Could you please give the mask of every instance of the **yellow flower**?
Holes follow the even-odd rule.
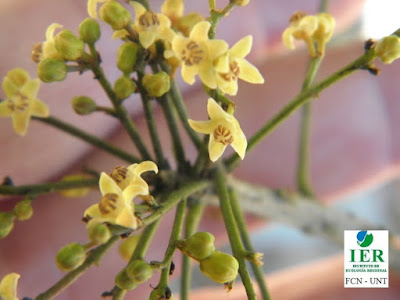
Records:
[[[179,19],[183,16],[184,6],[183,0],[165,0],[161,7],[161,12],[169,18],[173,22]]]
[[[8,72],[4,78],[2,83],[2,87],[7,98],[5,101],[0,102],[0,116],[12,117],[14,130],[21,135],[25,135],[28,127],[31,116],[42,117],[49,117],[49,111],[46,104],[35,98],[39,89],[40,83],[40,79],[31,79],[28,73],[23,69],[17,68]]]
[[[390,35],[385,37],[376,44],[375,51],[376,56],[384,63],[387,64],[391,64],[392,62],[400,57],[400,39],[398,36],[394,35]]]
[[[247,140],[236,118],[232,115],[224,111],[213,98],[209,98],[207,108],[210,120],[206,121],[199,121],[187,120],[192,128],[199,133],[210,134],[209,145],[209,152],[210,160],[214,162],[222,155],[227,145],[231,145],[232,147],[242,159],[244,158],[247,146]]]
[[[106,2],[111,0],[88,0],[87,7],[89,16],[91,16],[93,18],[97,18],[97,3],[101,3]]]
[[[132,201],[134,197],[148,192],[140,185],[130,185],[122,191],[115,181],[108,175],[102,171],[99,183],[100,189],[103,196],[98,204],[95,204],[89,207],[84,213],[85,217],[90,218],[87,227],[89,227],[94,223],[101,223],[105,222],[111,224],[119,225],[131,229],[137,229],[140,220],[134,215],[134,205]]]
[[[325,44],[329,41],[333,33],[335,26],[335,20],[329,13],[320,13],[314,16],[308,15],[301,12],[297,12],[291,16],[289,23],[291,24],[285,30],[282,35],[282,39],[285,46],[292,50],[295,49],[294,39],[304,40],[308,46],[310,54],[312,57],[324,55]],[[315,49],[314,43],[317,43],[317,49]]]
[[[201,21],[194,26],[188,38],[178,35],[176,35],[172,42],[172,49],[174,53],[183,63],[181,73],[184,81],[191,85],[195,82],[195,75],[198,74],[203,83],[211,89],[217,89],[217,82],[214,67],[214,63],[215,59],[223,55],[228,50],[228,46],[226,42],[222,40],[209,40],[208,34],[211,24],[206,21]],[[219,72],[228,72],[229,68],[227,59],[224,64],[220,62],[219,67]],[[168,52],[164,55],[168,58],[172,56],[172,54]]]
[[[158,167],[154,162],[150,161],[144,161],[138,164],[133,164],[125,168],[121,166],[116,167],[109,175],[117,184],[121,190],[125,190],[128,186],[135,185],[140,186],[141,189],[146,192],[139,195],[149,195],[149,187],[146,181],[141,177],[142,173],[146,172],[151,171],[158,173]]]
[[[171,26],[171,22],[168,17],[162,14],[156,13],[150,10],[148,12],[142,5],[137,2],[130,2],[133,7],[136,15],[134,23],[133,28],[139,35],[139,40],[142,46],[147,49],[157,40],[163,40],[171,43],[175,35],[174,31],[170,28]]]
[[[239,41],[224,55],[218,59],[216,64],[217,78],[217,84],[221,91],[230,95],[237,95],[238,86],[237,82],[239,78],[250,83],[256,84],[260,84],[264,83],[264,79],[256,67],[249,63],[244,57],[246,57],[250,51],[252,46],[252,36],[248,35]],[[228,60],[229,66],[228,72],[218,72],[219,66],[222,62],[222,68],[225,68],[226,60]]]
[[[10,273],[5,276],[0,283],[0,299],[5,300],[18,300],[17,295],[17,286],[18,280],[20,277],[20,275],[16,273]]]
[[[46,40],[42,45],[42,54],[40,58],[41,61],[45,58],[50,58],[63,59],[63,57],[57,50],[55,46],[55,39],[54,41],[55,36],[55,32],[57,29],[61,29],[63,26],[57,23],[53,23],[48,26],[48,27],[45,34],[46,38]]]

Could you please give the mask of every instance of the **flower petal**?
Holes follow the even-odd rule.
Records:
[[[51,23],[46,30],[45,37],[46,37],[46,41],[50,41],[54,39],[54,34],[56,29],[64,28],[63,27],[63,25],[56,23]],[[89,7],[89,3],[92,2],[93,2],[93,0],[89,0],[88,5]],[[95,4],[99,1],[95,0],[94,0]],[[95,14],[97,15],[96,11]],[[90,16],[90,11],[89,14]],[[96,18],[95,16],[94,18]]]
[[[134,216],[133,212],[134,211],[125,206],[118,215],[115,220],[115,224],[122,226],[127,228],[136,229],[138,225],[138,221],[136,217]]]
[[[38,79],[33,79],[28,81],[27,81],[25,85],[21,88],[20,92],[25,96],[30,99],[35,99],[39,90],[40,84],[40,80]]]
[[[0,298],[6,300],[18,300],[17,295],[17,288],[18,280],[20,277],[20,275],[16,273],[10,273],[3,277],[3,278],[0,283]]]
[[[156,173],[157,175],[158,171],[158,168],[156,164],[154,162],[150,161],[143,161],[137,165],[133,171],[136,176],[140,176],[141,174],[145,172],[152,171]]]
[[[224,80],[221,76],[217,76],[217,81],[218,87],[222,92],[232,96],[234,96],[236,95],[238,90],[238,86],[237,79],[228,81]]]
[[[94,204],[87,208],[84,213],[84,217],[89,217],[95,219],[101,218],[103,216],[99,209],[99,208],[98,204]]]
[[[116,30],[113,32],[112,39],[122,39],[128,36],[129,35],[128,31],[124,29],[119,29],[121,30]]]
[[[239,77],[241,79],[247,82],[254,84],[260,84],[264,83],[264,79],[263,77],[257,68],[246,60],[244,59],[237,59],[237,62],[240,70]]]
[[[212,62],[217,58],[224,54],[228,51],[228,45],[225,41],[221,40],[208,40],[207,43],[209,58]]]
[[[232,147],[240,157],[243,161],[246,152],[247,144],[247,140],[243,132],[239,127],[234,141],[231,145]]]
[[[6,117],[11,116],[13,112],[10,110],[7,102],[9,101],[7,100],[0,102],[0,117]]]
[[[194,84],[195,80],[195,76],[198,72],[198,68],[196,65],[192,66],[190,66],[182,65],[181,71],[181,75],[184,81],[189,84],[192,85]]]
[[[142,46],[147,49],[149,47],[152,45],[158,36],[158,34],[154,32],[147,30],[139,33],[139,40]]]
[[[135,11],[135,23],[138,23],[139,21],[140,16],[142,16],[146,11],[145,7],[139,3],[135,1],[131,1],[129,2],[134,9]]]
[[[31,115],[38,117],[48,117],[49,115],[49,109],[47,105],[43,102],[37,99],[32,99],[30,103],[30,111]]]
[[[110,193],[111,194],[115,194],[119,195],[121,194],[121,190],[118,186],[116,182],[107,174],[104,172],[102,172],[100,178],[99,183],[99,187],[101,192],[103,196]]]
[[[214,138],[212,137],[210,137],[209,142],[209,148],[208,146],[210,160],[213,162],[214,162],[219,159],[222,155],[226,147],[227,146],[219,142],[216,142]]]
[[[240,40],[229,50],[229,54],[234,57],[243,58],[247,56],[250,52],[252,47],[252,37],[253,36],[249,35]]]
[[[190,38],[191,39],[195,41],[207,41],[208,39],[208,32],[211,26],[211,24],[207,21],[201,21],[194,26],[189,36]]]
[[[149,188],[147,183],[140,177],[134,179],[132,183],[127,186],[122,193],[123,198],[127,201],[131,201],[134,198],[139,195],[148,195],[149,193]]]
[[[216,126],[215,122],[211,120],[205,121],[196,121],[189,119],[188,122],[191,128],[197,132],[205,134],[211,134],[214,130]]]
[[[207,86],[212,89],[216,89],[217,87],[216,77],[215,72],[212,65],[210,64],[202,64],[199,68],[199,76],[202,82]]]
[[[291,27],[289,27],[285,29],[282,35],[282,41],[284,45],[285,46],[289,49],[294,50],[295,48],[293,33],[293,28]]]
[[[216,121],[230,117],[223,109],[213,98],[209,98],[208,101],[207,105],[207,109],[208,115],[209,115],[211,120]]]
[[[225,54],[217,58],[214,63],[214,68],[216,72],[225,73],[229,72],[229,57],[228,53]]]
[[[14,129],[16,133],[23,136],[25,135],[29,124],[30,118],[29,112],[25,111],[27,112],[22,112],[14,113],[12,114],[13,124]]]

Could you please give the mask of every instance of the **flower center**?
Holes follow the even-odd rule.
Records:
[[[157,15],[152,11],[148,11],[146,12],[140,16],[139,20],[139,24],[144,27],[147,28],[151,26],[158,25],[156,26],[160,25],[160,21]]]
[[[226,145],[231,144],[234,140],[233,136],[230,130],[227,128],[219,124],[215,130],[214,129],[213,136],[215,140],[215,141],[221,143],[226,146]]]
[[[225,73],[219,73],[220,76],[226,81],[232,81],[237,80],[238,77],[240,73],[240,69],[237,62],[236,61],[232,61],[229,66],[230,68],[229,72]]]
[[[105,195],[100,199],[99,208],[100,212],[103,214],[107,214],[111,212],[117,208],[116,203],[118,199],[118,195],[117,194],[109,193]]]
[[[15,96],[16,97],[9,98],[8,101],[8,107],[11,111],[16,112],[25,112],[29,107],[29,98],[25,96],[19,92],[17,92]]]
[[[112,179],[118,184],[125,180],[127,177],[128,171],[130,171],[126,168],[122,166],[118,166],[109,174]]]
[[[197,64],[198,64],[203,60],[204,56],[204,51],[200,45],[193,41],[189,41],[191,42],[187,43],[185,48],[181,52],[181,59],[184,61],[185,65],[190,66]]]

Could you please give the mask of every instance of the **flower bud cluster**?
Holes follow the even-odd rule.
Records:
[[[219,251],[215,251],[214,243],[215,239],[213,235],[207,232],[197,232],[187,239],[178,241],[177,246],[184,254],[194,259],[200,263],[200,269],[202,273],[217,283],[226,283],[234,281],[237,276],[239,267],[238,262],[233,256]]]
[[[118,274],[115,279],[115,284],[120,288],[126,290],[131,290],[135,288],[140,284],[147,281],[152,277],[153,273],[153,268],[147,263],[143,260],[135,260],[130,262],[127,267],[121,270]]]
[[[14,207],[12,211],[6,212],[0,212],[0,239],[7,237],[13,229],[15,218],[19,221],[24,221],[28,220],[32,217],[33,213],[32,204],[32,200],[27,197],[17,203]]]

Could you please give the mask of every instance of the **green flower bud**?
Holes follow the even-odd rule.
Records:
[[[123,259],[124,259],[127,261],[129,261],[138,243],[140,236],[141,235],[133,235],[123,240],[119,247],[119,252]]]
[[[375,53],[376,55],[383,63],[388,64],[392,63],[392,62],[400,57],[400,39],[398,36],[394,35],[390,35],[385,37],[377,43],[377,44],[375,48]]]
[[[248,4],[250,0],[230,0],[230,2],[238,6],[244,6],[248,5]]]
[[[14,219],[15,217],[13,213],[9,212],[0,212],[0,239],[5,238],[10,233],[13,228],[14,224]]]
[[[130,42],[126,42],[120,46],[117,52],[117,66],[124,74],[128,74],[132,73],[135,66],[137,60],[138,50],[138,46],[136,43]]]
[[[118,273],[118,274],[115,279],[115,285],[124,290],[131,290],[137,287],[138,285],[138,283],[134,281],[130,278],[127,276],[125,268]]]
[[[126,267],[126,274],[130,279],[138,284],[148,281],[152,276],[153,274],[153,268],[143,260],[136,260],[132,262]]]
[[[81,40],[69,30],[62,30],[56,35],[54,39],[55,43],[55,47],[59,53],[63,56],[64,59],[72,61],[77,59],[81,57],[84,51],[84,42]]]
[[[33,214],[33,211],[31,203],[32,201],[29,199],[25,199],[17,203],[13,210],[14,214],[19,221],[22,221],[30,219]]]
[[[105,22],[109,24],[114,30],[118,30],[122,29],[128,25],[131,21],[131,16],[130,12],[126,9],[119,3],[116,1],[112,0],[107,2],[103,5],[102,6],[99,11],[100,18]]]
[[[77,268],[78,267],[85,261],[86,257],[85,248],[81,245],[77,243],[71,243],[61,248],[57,254],[56,259],[56,263],[58,268],[63,271],[71,271]]]
[[[170,90],[170,78],[168,74],[162,71],[161,72],[154,74],[146,74],[143,78],[142,83],[147,92],[148,92],[149,96],[154,97],[159,97],[163,95]]]
[[[82,115],[86,115],[90,114],[95,111],[96,111],[97,107],[97,106],[94,100],[88,97],[84,96],[77,96],[79,97],[74,97],[71,102],[72,107],[77,114]]]
[[[100,32],[100,28],[99,24],[95,19],[91,18],[86,18],[79,26],[79,31],[80,39],[84,42],[88,44],[93,44],[99,39],[101,34]]]
[[[214,281],[218,283],[225,283],[229,282],[234,281],[237,276],[238,272],[239,264],[237,260],[232,256],[228,254],[217,251],[212,254],[212,255],[205,259],[200,261],[200,269],[202,273]]]
[[[91,241],[97,245],[100,245],[105,243],[110,239],[111,235],[111,233],[107,225],[106,225],[102,223],[95,223],[88,227],[88,233],[90,241]]]
[[[213,235],[207,232],[197,232],[191,236],[186,240],[182,240],[178,242],[178,248],[185,254],[189,256],[198,261],[200,261],[210,256],[215,252],[215,248],[214,243],[215,239]]]
[[[130,96],[136,90],[136,86],[134,82],[130,79],[126,77],[123,76],[119,78],[115,81],[114,88],[115,93],[120,100],[124,99]]]
[[[37,69],[38,77],[44,82],[49,83],[57,81],[62,81],[66,78],[68,69],[66,64],[64,60],[51,58],[46,58],[42,60],[38,63]]]
[[[184,35],[188,37],[189,36],[191,31],[195,25],[199,22],[204,20],[204,17],[198,13],[192,12],[179,19],[178,20],[176,25],[177,27]]]

